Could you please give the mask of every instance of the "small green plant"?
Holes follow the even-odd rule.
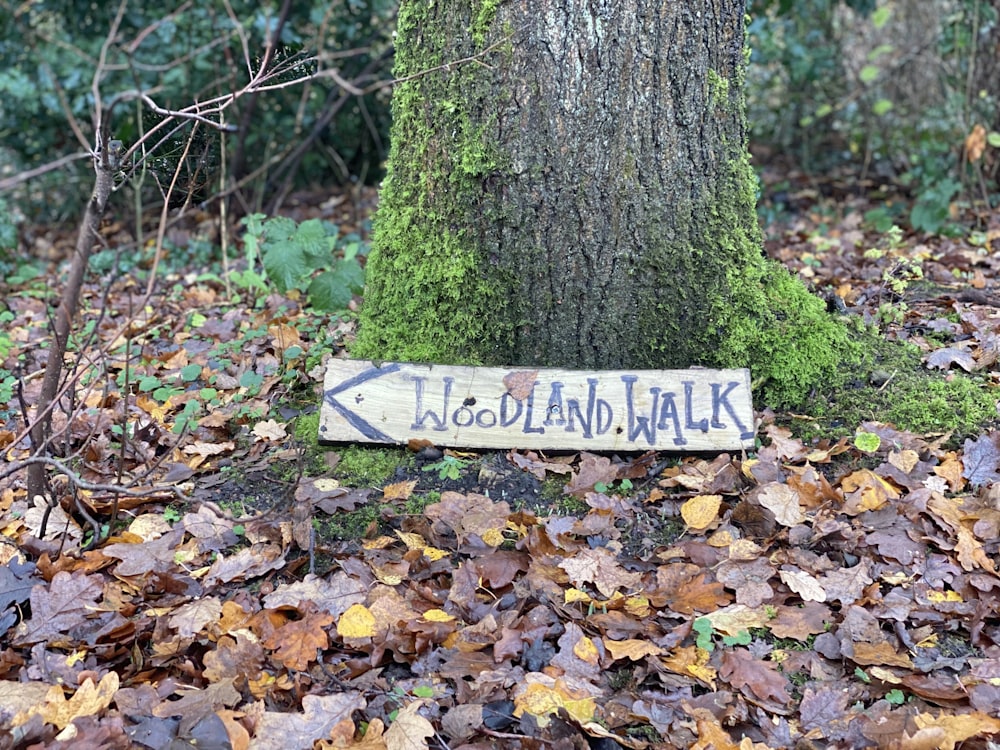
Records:
[[[293,288],[305,293],[312,307],[321,310],[345,310],[354,295],[362,290],[364,283],[364,271],[358,259],[368,250],[355,233],[340,237],[338,226],[315,218],[299,223],[286,217],[265,218],[264,214],[251,214],[242,220],[246,229],[244,240],[247,270],[232,277],[234,283],[250,291],[267,289],[264,280],[254,271],[258,260],[262,263],[267,278],[282,294]]]
[[[891,689],[885,696],[886,701],[893,705],[900,706],[907,700],[905,695],[900,689]]]
[[[166,522],[171,525],[181,520],[181,514],[177,509],[172,506],[167,506],[163,512],[163,517]]]
[[[633,489],[633,484],[631,480],[627,478],[624,478],[617,482],[617,491],[625,493]],[[599,482],[594,485],[594,489],[596,492],[605,494],[610,491],[614,491],[615,483],[608,484],[603,482]]]
[[[706,617],[698,617],[692,624],[693,630],[697,633],[696,640],[696,646],[706,651],[714,650],[716,632],[710,620]],[[752,641],[752,634],[746,630],[741,630],[735,636],[727,635],[722,635],[721,640],[724,645],[730,647],[738,645],[749,645]]]
[[[440,461],[424,466],[422,471],[436,471],[441,480],[449,479],[454,480],[460,479],[461,471],[469,462],[450,455],[445,455]]]
[[[696,638],[696,643],[697,647],[705,651],[712,651],[714,648],[714,640],[713,642],[714,628],[710,620],[704,617],[700,617],[695,619],[692,625],[693,630],[697,633]]]

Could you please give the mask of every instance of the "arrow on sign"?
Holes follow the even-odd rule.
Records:
[[[395,442],[394,438],[386,435],[336,399],[338,394],[372,380],[399,371],[402,363],[390,363],[381,368],[373,367],[353,377],[326,391],[324,397],[327,405],[342,416],[346,421],[366,438],[373,441],[390,443]]]

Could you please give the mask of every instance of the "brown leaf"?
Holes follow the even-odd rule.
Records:
[[[538,374],[537,370],[529,371],[513,371],[504,376],[503,383],[507,390],[516,401],[522,401],[529,397],[535,385]]]
[[[176,630],[181,638],[191,638],[198,634],[204,626],[219,619],[222,609],[221,601],[214,597],[206,597],[180,606],[171,613],[169,620],[170,626]]]
[[[775,571],[766,559],[760,559],[747,563],[723,562],[716,571],[716,577],[728,588],[736,593],[736,602],[752,608],[759,606],[773,597],[774,592],[769,582]]]
[[[964,444],[963,475],[974,486],[983,486],[1000,481],[1000,433],[992,432],[979,436],[976,440],[966,439]]]
[[[30,598],[31,608],[31,618],[20,625],[15,632],[15,644],[28,645],[42,641],[56,642],[66,640],[63,634],[77,628],[88,615],[95,602],[100,599],[102,592],[102,580],[101,576],[59,571],[47,586],[39,585],[32,587]]]
[[[582,550],[572,557],[559,563],[559,567],[566,571],[574,585],[579,587],[586,583],[593,583],[601,594],[610,598],[618,589],[630,590],[637,586],[641,578],[641,573],[627,571],[618,563],[615,554],[604,548]]]
[[[759,494],[757,498],[761,505],[771,511],[779,524],[788,527],[794,526],[805,522],[806,518],[801,509],[798,493],[789,485],[774,482],[767,484]]]
[[[265,648],[276,649],[275,657],[289,670],[304,671],[317,657],[317,651],[325,650],[329,644],[328,635],[324,628],[333,623],[334,617],[324,612],[310,612],[300,620],[288,622],[261,642]]]
[[[772,701],[784,707],[791,699],[787,691],[788,681],[773,662],[757,659],[747,649],[736,648],[722,653],[721,657],[720,676],[736,688],[748,687],[756,697],[763,701]]]
[[[575,456],[571,455],[548,459],[532,451],[520,452],[511,450],[506,457],[517,467],[530,473],[541,481],[545,480],[548,472],[560,474],[567,474],[572,473],[571,463],[575,460]]]
[[[881,641],[874,643],[863,642],[853,642],[853,654],[851,658],[855,663],[863,665],[879,665],[912,668],[913,664],[909,657],[904,653],[898,653],[888,641]]]
[[[175,550],[182,540],[184,533],[183,529],[175,529],[159,538],[135,544],[118,543],[106,545],[101,551],[104,555],[122,560],[117,566],[114,573],[119,576],[136,576],[154,572],[164,572],[176,569]]]
[[[948,370],[953,364],[957,365],[967,372],[978,369],[978,365],[971,352],[963,345],[938,349],[927,355],[925,359],[929,369],[935,369]]]
[[[203,676],[211,682],[219,682],[227,679],[231,682],[238,678],[252,679],[258,676],[264,663],[264,650],[259,642],[251,637],[245,632],[235,632],[234,636],[224,635],[219,638],[214,651],[209,651],[203,656],[204,665]]]
[[[610,459],[606,457],[585,452],[581,454],[578,470],[563,489],[564,494],[581,494],[586,492],[593,491],[595,485],[599,483],[610,485],[618,478],[618,467],[613,465]]]

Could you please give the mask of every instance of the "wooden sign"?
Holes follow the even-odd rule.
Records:
[[[451,366],[334,359],[328,365],[318,438],[325,442],[404,443],[411,439],[429,439],[434,445],[472,448],[581,449],[600,451],[709,451],[752,447],[755,434],[748,370],[665,370],[577,371],[558,369],[515,369]]]

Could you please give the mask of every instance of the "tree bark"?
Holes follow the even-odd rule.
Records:
[[[784,375],[769,356],[781,347],[829,366],[831,341],[798,343],[803,325],[837,341],[836,328],[814,298],[763,259],[755,209],[756,181],[748,160],[743,102],[744,0],[663,3],[659,0],[403,0],[399,13],[393,131],[388,173],[381,192],[360,331],[352,353],[361,357],[426,361],[599,368],[766,364],[765,378]],[[795,374],[781,401],[801,393],[814,372]]]

